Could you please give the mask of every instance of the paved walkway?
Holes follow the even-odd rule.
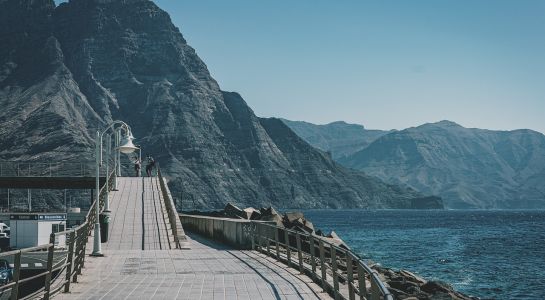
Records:
[[[134,177],[118,178],[118,191],[110,191],[110,209],[112,213],[110,221],[109,238],[109,242],[103,245],[103,249],[116,250],[145,250],[170,249],[170,243],[168,243],[173,241],[167,216],[159,186],[158,178],[143,177],[143,178]]]
[[[162,199],[155,178],[122,178],[119,183],[119,191],[110,194],[112,215],[110,226],[110,241],[102,246],[105,257],[86,257],[84,275],[78,278],[79,283],[71,285],[71,293],[57,295],[56,299],[249,299],[329,299],[331,298],[307,277],[290,268],[254,251],[236,250],[193,234],[189,238],[190,250],[170,249],[164,241],[168,235],[168,228],[163,222],[161,203]],[[92,250],[92,237],[87,248]]]

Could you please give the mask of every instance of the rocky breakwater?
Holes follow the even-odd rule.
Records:
[[[316,229],[311,221],[305,218],[303,212],[288,212],[281,214],[271,207],[261,208],[257,209],[252,207],[242,209],[230,203],[228,203],[222,210],[210,211],[195,211],[183,212],[186,214],[238,219],[266,221],[273,222],[279,227],[288,229],[313,236],[326,242],[325,247],[326,259],[325,264],[331,266],[332,262],[330,256],[329,244],[335,245],[336,247],[350,250],[349,246],[333,231],[326,235],[321,229]],[[407,270],[396,270],[384,267],[377,263],[370,261],[365,262],[370,268],[378,273],[381,280],[396,299],[405,300],[476,300],[480,298],[462,294],[446,283],[438,281],[427,280]],[[337,264],[338,269],[343,273],[339,278],[340,283],[346,282],[348,266],[344,257],[338,257]],[[355,279],[357,283],[357,267],[354,261],[353,267]],[[308,244],[302,246],[303,250],[308,252],[309,248]],[[310,264],[310,257],[304,257],[305,263]],[[331,268],[328,268],[328,276],[332,276]],[[284,242],[283,237],[280,237],[281,242]]]

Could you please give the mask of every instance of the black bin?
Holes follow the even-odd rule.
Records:
[[[101,243],[106,243],[108,240],[109,225],[110,217],[110,212],[103,212],[99,215],[100,231],[101,239]]]

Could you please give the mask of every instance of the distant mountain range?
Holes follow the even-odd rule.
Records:
[[[343,121],[334,122],[324,125],[318,125],[302,121],[293,121],[282,119],[292,130],[309,143],[315,147],[331,154],[334,159],[350,155],[365,148],[376,139],[388,133],[388,131],[376,130],[371,130],[365,129],[363,125],[353,124],[349,124]]]
[[[427,197],[413,189],[390,184],[361,172],[345,168],[304,141],[278,119],[258,118],[239,94],[222,91],[192,47],[186,41],[167,13],[148,0],[72,0],[56,5],[53,0],[0,0],[0,152],[0,160],[54,162],[62,160],[88,161],[92,167],[95,132],[113,120],[124,120],[130,125],[145,154],[153,154],[168,178],[173,196],[199,208],[223,207],[228,201],[241,206],[269,206],[315,208],[442,208],[441,198]],[[43,205],[51,208],[60,206],[61,198]]]
[[[363,126],[338,122],[325,125],[316,125],[304,122],[286,121],[284,122],[309,143],[320,149],[331,152],[332,156],[345,166],[363,171],[391,183],[407,185],[422,192],[440,195],[448,208],[514,209],[519,208],[545,208],[545,136],[538,132],[530,130],[498,131],[469,128],[465,128],[453,122],[443,121],[392,132],[366,130]]]

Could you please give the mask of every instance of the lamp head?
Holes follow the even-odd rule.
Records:
[[[130,133],[124,137],[120,142],[120,144],[118,148],[120,152],[125,154],[129,154],[133,152],[139,148],[135,146],[132,141],[135,138]]]

